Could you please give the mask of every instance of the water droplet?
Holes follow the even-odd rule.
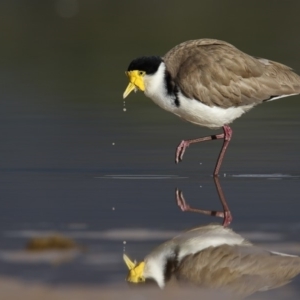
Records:
[[[125,108],[123,108],[123,111],[126,112],[128,110]]]
[[[126,241],[123,241],[123,244],[126,245]]]

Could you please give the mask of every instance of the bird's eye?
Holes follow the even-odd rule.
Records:
[[[144,75],[144,72],[143,71],[139,71],[139,75],[142,75],[140,76]]]

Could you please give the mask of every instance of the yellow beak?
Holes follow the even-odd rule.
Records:
[[[135,71],[129,71],[124,73],[128,76],[130,82],[129,83],[123,95],[123,99],[125,99],[134,89],[135,91],[138,89],[142,91],[146,90],[145,89],[144,81],[143,77],[138,70],[133,70]]]

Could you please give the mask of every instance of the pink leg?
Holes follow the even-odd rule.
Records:
[[[227,148],[232,136],[232,130],[228,125],[224,125],[223,128],[223,134],[213,135],[196,139],[188,140],[183,140],[178,146],[176,152],[175,162],[178,163],[183,160],[183,156],[187,147],[191,144],[196,143],[213,140],[220,139],[224,139],[223,145],[218,158],[216,166],[214,172],[214,176],[217,176],[220,168]]]
[[[224,195],[221,187],[219,181],[218,177],[214,177],[215,184],[218,192],[219,197],[223,207],[223,211],[204,210],[193,208],[190,207],[186,202],[184,198],[183,194],[180,190],[176,189],[176,201],[179,208],[184,212],[194,212],[212,216],[220,217],[223,218],[223,226],[225,227],[229,226],[232,221],[232,217]]]
[[[219,155],[215,168],[213,175],[216,176],[219,174],[219,171],[226,151],[232,136],[232,130],[228,125],[224,125],[223,127],[224,135],[224,141],[220,152]]]

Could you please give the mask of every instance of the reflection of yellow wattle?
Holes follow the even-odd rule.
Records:
[[[139,90],[144,91],[145,89],[143,75],[140,74],[140,71],[135,70],[133,71],[129,71],[124,73],[128,76],[130,82],[129,83],[123,95],[124,100],[133,90],[136,91],[139,89]]]
[[[123,258],[129,270],[129,273],[127,279],[128,282],[137,283],[141,282],[145,282],[145,277],[143,276],[145,264],[143,261],[139,263],[134,262],[125,254],[123,254]]]

